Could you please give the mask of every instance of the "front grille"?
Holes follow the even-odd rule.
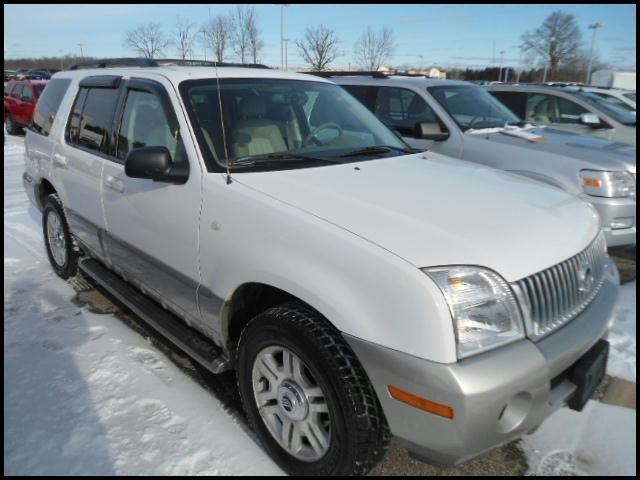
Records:
[[[597,294],[604,281],[604,274],[609,262],[604,235],[601,231],[591,244],[579,254],[561,263],[511,284],[521,306],[528,336],[537,341],[566,324],[587,307]]]

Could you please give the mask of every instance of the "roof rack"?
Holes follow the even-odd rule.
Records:
[[[300,73],[312,75],[317,76],[324,78],[328,78],[336,76],[367,76],[375,78],[388,78],[388,75],[383,72],[375,71],[315,71],[298,72]]]
[[[256,68],[262,68],[267,69],[270,67],[260,64],[244,64],[182,59],[159,59],[137,58],[113,58],[109,59],[101,59],[78,63],[69,67],[69,70],[73,70],[97,68],[135,67],[143,67],[178,66],[208,66]]]

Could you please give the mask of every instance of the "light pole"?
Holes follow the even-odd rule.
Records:
[[[547,59],[549,60],[545,59],[545,60],[543,76],[542,83],[545,83],[547,75],[548,67],[551,62],[551,58]],[[550,44],[549,51],[551,54],[554,50],[553,47],[553,43],[556,41],[555,37],[550,37],[549,42]]]
[[[524,45],[520,45],[518,46],[519,50],[518,70],[517,74],[516,83],[519,83],[522,70],[522,52]]]
[[[284,66],[285,72],[288,68],[288,55],[287,50],[289,38],[285,38],[284,41]]]
[[[83,44],[81,43],[76,44],[80,47],[81,57],[82,58],[84,58],[83,51]]]
[[[593,30],[593,31],[590,56],[589,61],[588,68],[586,76],[586,84],[589,85],[590,83],[590,77],[594,52],[595,38],[596,34],[596,30],[602,26],[601,22],[596,22],[596,23],[589,25],[588,28]]]
[[[205,28],[201,28],[199,31],[199,33],[201,33],[203,40],[204,60],[205,62],[206,60],[206,52],[207,46],[206,48],[207,38],[207,32]]]
[[[501,81],[502,79],[502,68],[504,55],[505,51],[501,49],[500,54],[500,61],[499,72],[499,76],[498,81]]]
[[[280,4],[281,6],[281,69],[284,69],[284,8],[290,4]]]

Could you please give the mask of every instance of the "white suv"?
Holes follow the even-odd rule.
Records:
[[[45,89],[26,139],[25,189],[42,212],[45,244],[53,269],[64,279],[81,269],[213,373],[235,368],[246,414],[268,453],[288,472],[296,474],[364,474],[383,456],[391,432],[416,456],[435,463],[457,464],[535,429],[555,409],[565,404],[581,409],[604,374],[608,350],[606,334],[619,287],[617,271],[607,255],[596,212],[585,202],[560,190],[524,178],[430,152],[415,153],[345,90],[321,78],[264,69],[199,66],[165,66],[152,60],[135,67],[121,61],[56,73]]]

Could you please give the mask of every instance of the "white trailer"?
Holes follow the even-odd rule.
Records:
[[[617,88],[635,90],[636,88],[636,71],[617,71],[609,69],[592,72],[590,86],[604,87]]]

